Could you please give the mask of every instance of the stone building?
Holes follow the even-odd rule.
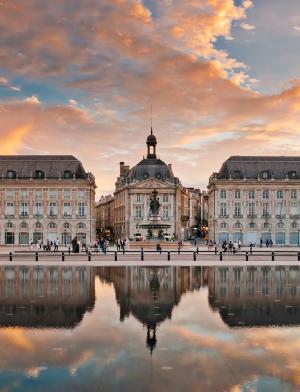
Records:
[[[81,163],[74,156],[30,155],[18,156],[0,156],[0,245],[28,245],[32,241],[36,243],[41,240],[44,244],[48,240],[53,241],[58,238],[61,244],[70,244],[72,238],[76,236],[84,243],[92,243],[95,239],[95,179],[91,173],[86,173]]]
[[[219,242],[239,239],[245,244],[260,244],[261,240],[264,245],[268,241],[272,241],[274,245],[280,246],[287,245],[295,246],[299,245],[300,221],[299,203],[300,199],[300,157],[283,157],[233,156],[224,162],[219,172],[212,175],[209,180],[208,190],[209,196],[209,239]]]
[[[170,236],[174,235],[179,240],[187,238],[189,234],[191,224],[195,224],[190,220],[190,194],[188,189],[183,187],[179,179],[174,175],[171,164],[167,164],[157,157],[156,150],[157,140],[151,129],[151,132],[146,141],[147,149],[147,155],[135,166],[131,168],[120,161],[120,171],[115,186],[115,190],[113,198],[114,212],[111,216],[113,220],[109,226],[113,226],[115,238],[134,238],[134,234],[138,232],[145,238],[147,237],[147,229],[140,228],[140,225],[148,224],[149,214],[150,197],[154,189],[158,190],[158,195],[161,206],[160,211],[161,223],[165,225],[170,225],[168,232]],[[111,208],[111,197],[108,202],[103,199],[96,206],[98,217],[100,214],[100,210]],[[101,213],[107,216],[109,212]]]
[[[96,230],[98,234],[98,235],[102,235],[106,236],[113,237],[113,233],[114,211],[114,197],[110,195],[106,196],[102,196],[99,201],[96,205]]]

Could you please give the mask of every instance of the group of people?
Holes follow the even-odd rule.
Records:
[[[49,252],[53,249],[54,252],[58,251],[59,249],[60,242],[58,238],[57,239],[53,241],[49,240],[47,240],[46,244],[42,244],[44,243],[40,240],[38,241],[36,245],[37,249],[42,249],[45,251]],[[35,245],[33,241],[30,242],[31,249],[33,249],[34,245]]]
[[[126,238],[124,239],[117,239],[116,243],[117,251],[126,250],[128,246],[128,239]]]
[[[273,242],[272,239],[267,239],[265,243],[265,245],[268,249],[268,247],[272,247],[273,246]],[[263,247],[263,241],[261,238],[260,243],[260,247]]]

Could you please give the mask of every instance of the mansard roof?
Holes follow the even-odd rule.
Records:
[[[230,179],[228,178],[237,179],[256,179],[260,178],[267,179],[283,179],[287,178],[294,179],[300,179],[300,157],[270,156],[232,156],[223,163],[217,177],[219,179]]]
[[[88,176],[80,161],[71,155],[2,155],[0,158],[0,177],[5,178],[20,178],[24,179],[29,178],[34,178],[37,172],[42,172],[46,178],[50,179],[67,178],[87,179]],[[14,176],[9,176],[9,172],[14,174]],[[68,176],[64,175],[68,172]]]

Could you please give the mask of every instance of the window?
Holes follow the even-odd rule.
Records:
[[[80,222],[78,225],[78,228],[81,229],[85,229],[86,227],[84,223]]]
[[[155,176],[157,179],[161,179],[161,173],[157,172],[155,175]]]
[[[235,190],[235,197],[236,199],[240,199],[241,195],[241,194],[240,190]]]
[[[226,190],[221,190],[220,193],[220,198],[226,198]]]
[[[8,227],[6,228],[13,228],[13,226],[12,222],[8,222],[6,226]]]
[[[263,205],[263,217],[267,217],[269,214],[269,204],[268,202],[264,202]]]
[[[169,218],[169,207],[167,206],[163,206],[163,218]]]
[[[250,190],[249,193],[249,199],[255,199],[255,191],[254,190]]]
[[[283,199],[283,190],[277,190],[277,198],[279,199]]]
[[[50,228],[54,229],[55,228],[58,226],[53,222],[50,222],[49,227]]]
[[[263,197],[264,199],[268,199],[269,197],[269,190],[263,190]]]
[[[21,202],[20,208],[20,212],[21,216],[28,216],[28,203],[26,202]]]
[[[73,178],[73,173],[71,171],[67,170],[65,170],[63,174],[63,178],[65,179],[69,179]]]
[[[141,195],[140,194],[136,194],[136,202],[141,202]]]
[[[241,203],[235,203],[234,208],[235,208],[234,212],[235,216],[240,217],[241,215]]]
[[[34,176],[34,178],[39,179],[44,179],[45,177],[45,173],[41,170],[36,170]]]
[[[57,191],[55,190],[49,190],[49,198],[52,199],[56,199],[57,197]]]
[[[37,199],[41,199],[42,197],[42,191],[40,190],[36,190],[35,193],[35,198]]]
[[[263,227],[264,229],[268,229],[269,227],[269,223],[268,222],[264,222]]]
[[[251,222],[250,221],[249,228],[253,229],[257,227],[256,226],[255,222]]]
[[[277,225],[278,230],[279,229],[283,229],[285,226],[283,222],[279,222]]]
[[[6,193],[7,198],[10,199],[14,198],[14,190],[7,190]]]
[[[135,217],[138,218],[142,218],[142,207],[140,206],[136,206],[135,209]]]
[[[255,215],[255,204],[254,202],[250,202],[249,205],[249,215]]]
[[[225,222],[221,222],[220,227],[223,228],[227,228],[227,223]]]
[[[270,177],[269,172],[270,171],[263,171],[262,174],[262,179],[268,179]]]
[[[298,203],[296,202],[291,202],[290,213],[292,215],[297,215],[298,213]]]
[[[35,202],[35,213],[37,216],[41,216],[42,214],[42,203],[40,202]]]
[[[168,202],[169,201],[168,194],[163,194],[163,202]]]
[[[69,202],[64,202],[63,209],[63,215],[66,216],[71,216],[71,203]]]
[[[291,171],[288,173],[288,177],[291,179],[298,177],[297,176],[296,171]]]
[[[291,199],[297,199],[297,190],[291,190]]]
[[[64,199],[71,199],[71,190],[64,190],[64,191],[63,195]]]
[[[35,227],[37,228],[41,228],[42,226],[43,225],[39,222],[36,222]]]
[[[20,226],[22,227],[20,228],[27,228],[27,223],[26,222],[22,222]]]
[[[84,216],[85,214],[85,203],[79,202],[78,205],[78,215],[80,216]]]
[[[16,172],[12,170],[8,170],[7,173],[7,178],[12,179],[16,178]]]
[[[285,208],[283,204],[283,200],[282,202],[277,202],[276,205],[276,215],[280,216],[284,215],[285,211]]]
[[[243,175],[241,171],[239,170],[235,170],[233,173],[233,178],[236,179],[243,179]]]
[[[81,189],[79,190],[78,191],[78,198],[83,199],[85,198],[86,193],[85,189]]]
[[[27,190],[21,190],[20,195],[21,193],[21,198],[27,198],[28,197],[28,193]]]
[[[291,226],[293,229],[297,228],[298,224],[297,226],[297,222],[292,222]]]
[[[70,228],[70,224],[67,222],[66,223],[65,222],[63,226],[65,229],[69,229]]]
[[[227,215],[227,203],[220,203],[220,216],[223,217]]]
[[[56,216],[57,212],[57,209],[56,202],[50,202],[49,205],[49,215],[52,216]]]
[[[12,202],[7,202],[6,207],[6,214],[9,216],[13,216],[14,214],[14,203]]]

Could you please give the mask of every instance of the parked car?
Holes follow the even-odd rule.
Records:
[[[141,233],[134,233],[134,241],[143,241],[143,237]]]

